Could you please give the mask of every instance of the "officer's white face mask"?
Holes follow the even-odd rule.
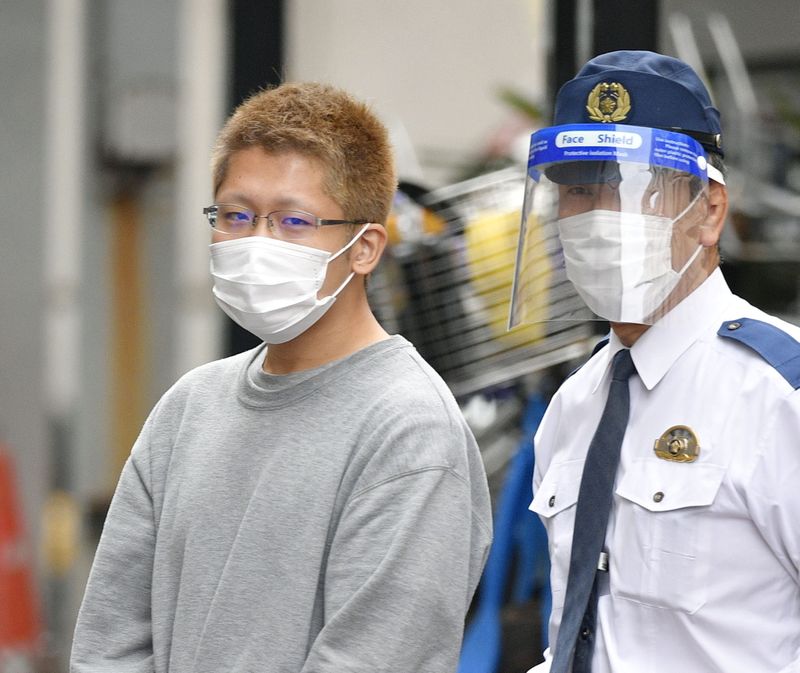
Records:
[[[213,295],[217,303],[228,316],[242,327],[269,344],[285,343],[300,335],[320,319],[331,307],[339,294],[355,275],[352,271],[341,285],[328,297],[317,298],[325,280],[328,264],[347,250],[361,237],[369,225],[365,225],[347,245],[335,253],[262,236],[251,236],[210,244]]]
[[[673,269],[672,258],[673,225],[695,204],[696,198],[677,218],[671,218],[636,213],[601,210],[593,210],[558,220],[558,228],[563,250],[567,276],[589,308],[599,316],[613,322],[634,323],[651,323],[653,315],[661,306],[703,249],[700,244],[679,271]]]

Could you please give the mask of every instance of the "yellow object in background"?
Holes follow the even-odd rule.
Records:
[[[386,224],[389,245],[396,245],[402,242],[416,242],[427,237],[443,235],[447,228],[447,221],[434,211],[424,207],[399,190],[395,196],[394,203]]]
[[[492,334],[514,346],[534,342],[547,335],[545,323],[548,317],[549,293],[551,271],[540,226],[532,220],[527,224],[525,246],[533,246],[535,255],[528,257],[540,261],[534,267],[522,269],[519,281],[525,297],[531,324],[520,325],[509,332],[507,328],[520,224],[520,211],[487,211],[468,221],[465,227],[465,240],[471,280],[477,294],[484,304]]]
[[[43,549],[47,568],[51,574],[57,577],[64,577],[71,569],[77,558],[78,554],[81,533],[80,514],[78,506],[75,500],[69,493],[62,491],[52,491],[45,505],[42,516],[42,527]]]

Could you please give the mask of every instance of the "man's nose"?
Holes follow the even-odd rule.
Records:
[[[606,183],[599,186],[595,203],[595,209],[606,210],[619,211],[621,206],[618,185]]]
[[[255,216],[251,233],[252,236],[273,237],[272,228],[268,216]]]

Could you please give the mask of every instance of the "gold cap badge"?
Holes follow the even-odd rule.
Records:
[[[655,441],[654,450],[657,456],[661,459],[678,462],[694,462],[700,454],[700,447],[695,434],[689,427],[681,425],[677,425],[668,429]]]
[[[624,121],[631,109],[630,93],[618,82],[604,82],[596,85],[589,94],[586,107],[590,120],[605,123]]]

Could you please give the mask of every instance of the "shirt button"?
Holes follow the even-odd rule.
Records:
[[[740,328],[742,323],[738,322],[732,322],[727,325],[727,329],[732,331]]]
[[[586,640],[590,637],[591,633],[590,629],[586,628],[584,628],[581,632],[580,636],[582,640]]]
[[[657,503],[660,503],[664,498],[664,493],[660,491],[657,491],[653,496],[653,501]]]
[[[555,504],[555,497],[554,495],[550,497],[548,503],[549,507],[553,507]]]

